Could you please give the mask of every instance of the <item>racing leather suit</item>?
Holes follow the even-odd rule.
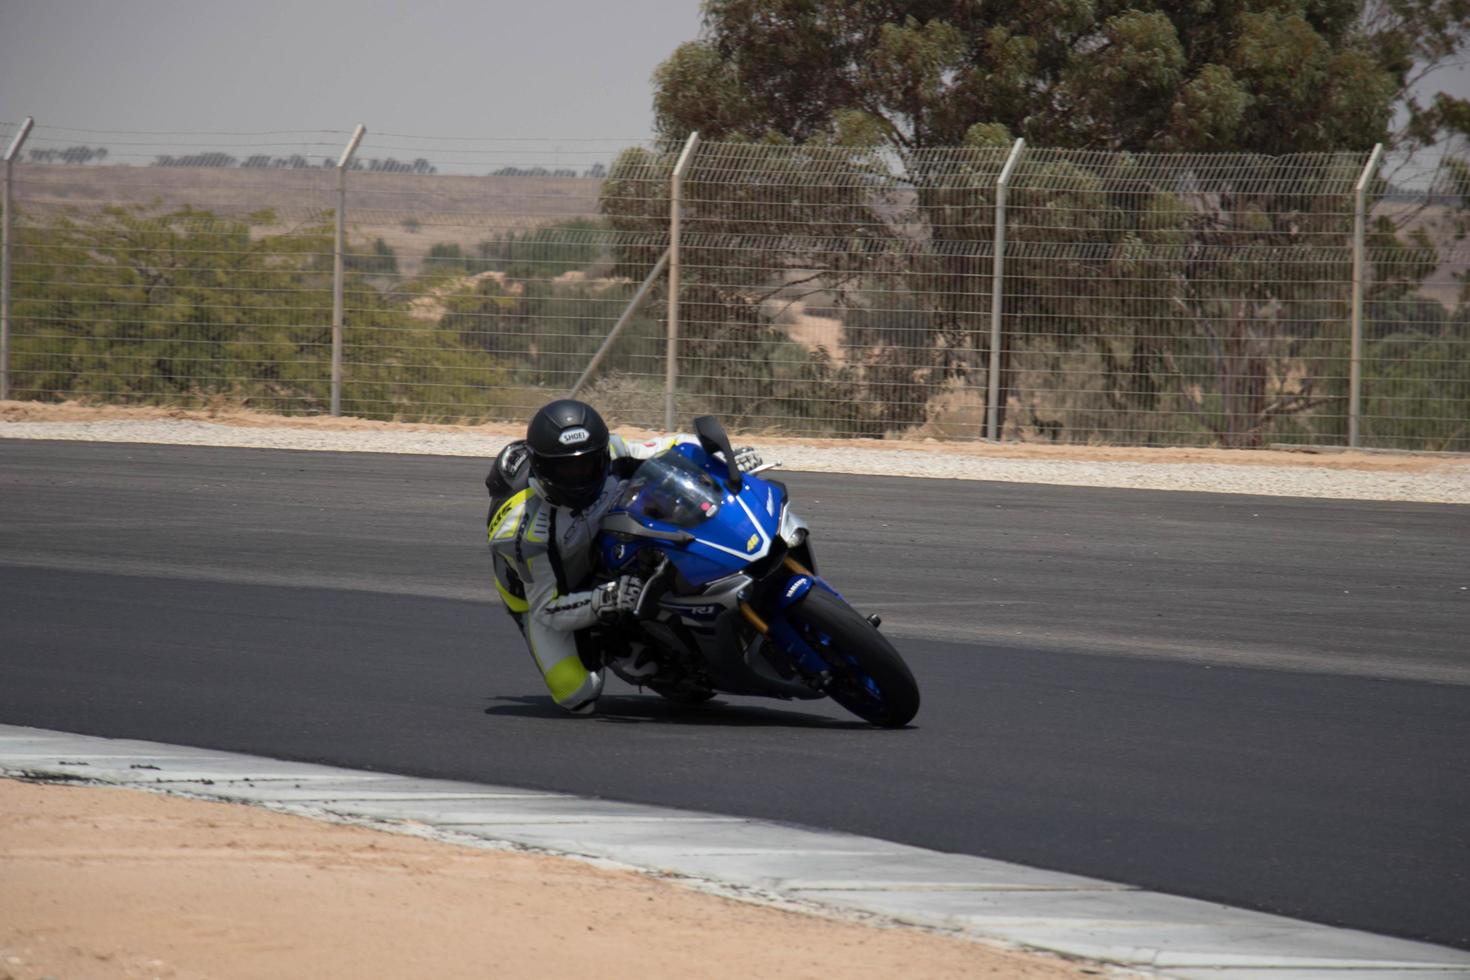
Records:
[[[579,512],[551,505],[538,491],[535,482],[494,506],[487,531],[494,560],[497,588],[505,606],[520,627],[535,662],[555,702],[573,712],[589,711],[603,689],[603,671],[588,666],[599,661],[592,650],[585,661],[579,653],[578,634],[586,645],[586,630],[598,624],[590,589],[593,570],[592,548],[603,515],[617,502],[624,480],[610,473],[597,500]],[[648,459],[681,442],[695,442],[692,437],[676,435],[631,445],[614,433],[608,445],[616,473],[616,461]]]

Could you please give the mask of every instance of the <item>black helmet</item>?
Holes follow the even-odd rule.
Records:
[[[532,418],[528,427],[526,442],[530,455],[531,472],[543,496],[554,505],[579,510],[592,504],[599,496],[610,468],[609,433],[603,419],[590,405],[572,399],[561,399],[545,405]]]

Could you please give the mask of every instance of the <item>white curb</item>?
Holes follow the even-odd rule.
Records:
[[[1148,462],[1113,460],[1024,459],[922,451],[896,442],[892,447],[816,445],[785,441],[768,447],[768,456],[781,459],[783,468],[796,471],[1114,488],[1227,493],[1275,496],[1470,504],[1470,469],[1457,457],[1446,458],[1416,472],[1367,471],[1309,466],[1260,465],[1243,456],[1241,462]],[[400,431],[272,427],[243,427],[192,420],[109,420],[90,422],[0,422],[0,439],[83,441],[342,452],[401,453],[492,458],[511,437],[464,431],[423,431],[407,427]]]
[[[685,877],[686,883],[773,904],[869,914],[900,922],[951,930],[979,940],[1016,945],[1181,980],[1288,980],[1470,977],[1470,952],[1330,927],[977,857],[942,853],[871,838],[752,820],[513,788],[396,776],[156,743],[86,736],[0,724],[0,775],[70,779],[259,805],[312,817],[354,821],[449,840],[524,847]]]

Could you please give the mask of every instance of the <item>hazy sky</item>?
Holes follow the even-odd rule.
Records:
[[[699,27],[699,0],[420,0],[416,3],[352,0],[0,0],[0,122],[35,116],[39,125],[114,131],[184,131],[347,130],[362,122],[372,131],[451,137],[596,137],[645,138],[651,134],[651,72],[681,42],[695,38]]]
[[[347,131],[361,121],[372,132],[467,138],[503,137],[644,139],[651,134],[651,72],[679,43],[697,36],[700,0],[422,0],[415,4],[370,0],[0,0],[0,121],[14,122],[33,114],[40,125],[102,131],[245,132],[292,130]],[[1437,74],[1433,88],[1470,95],[1470,71],[1453,67]]]

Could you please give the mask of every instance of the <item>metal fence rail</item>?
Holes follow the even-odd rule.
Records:
[[[579,381],[619,317],[624,324],[581,390],[620,423],[656,426],[715,411],[745,430],[808,434],[1249,447],[1287,441],[1470,451],[1470,320],[1460,287],[1470,269],[1461,163],[1449,160],[1438,184],[1408,193],[1392,186],[1366,152],[1291,156],[1119,154],[1004,145],[915,151],[709,143],[692,148],[675,195],[674,166],[685,146],[605,140],[449,140],[368,132],[352,154],[349,132],[249,134],[88,133],[35,126],[7,168],[7,312],[2,376],[12,398],[170,404],[236,404],[274,411],[414,419],[520,419]],[[0,123],[0,143],[9,148],[20,126]]]

